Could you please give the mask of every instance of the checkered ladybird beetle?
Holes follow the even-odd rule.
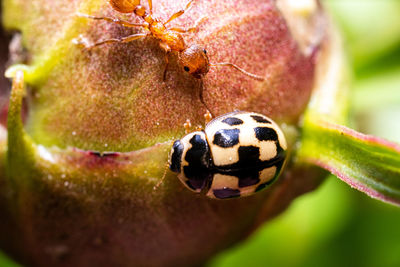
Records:
[[[202,192],[211,198],[222,199],[249,196],[269,186],[276,180],[280,173],[286,157],[287,144],[283,133],[279,126],[269,118],[260,114],[249,112],[236,111],[218,117],[207,123],[204,130],[193,132],[174,142],[171,152],[169,169],[178,173],[178,178],[191,190],[198,193]]]

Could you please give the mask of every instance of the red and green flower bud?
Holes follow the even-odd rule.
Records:
[[[8,116],[8,136],[1,134],[0,159],[0,218],[7,218],[0,223],[0,246],[22,262],[35,265],[82,266],[96,265],[155,266],[198,265],[217,252],[244,238],[261,223],[284,210],[295,197],[314,188],[321,182],[324,172],[308,165],[300,166],[291,157],[279,180],[271,187],[250,197],[223,201],[214,200],[187,190],[174,173],[167,169],[169,152],[173,141],[184,135],[184,123],[189,118],[194,126],[204,124],[205,104],[216,116],[239,109],[267,115],[281,125],[288,140],[288,150],[294,152],[301,118],[313,92],[323,88],[334,94],[343,77],[337,70],[341,64],[340,57],[333,63],[332,55],[340,54],[337,36],[331,32],[330,24],[318,2],[306,1],[300,6],[292,1],[227,1],[195,1],[191,9],[169,26],[191,27],[199,19],[204,18],[196,33],[183,34],[186,44],[198,44],[206,48],[210,63],[231,62],[251,73],[264,77],[264,81],[253,79],[232,68],[213,65],[201,81],[186,73],[179,64],[178,55],[173,52],[169,55],[169,64],[164,80],[165,52],[160,48],[159,41],[151,36],[127,43],[106,44],[88,51],[74,44],[73,40],[81,35],[92,42],[125,36],[143,30],[80,17],[78,13],[140,21],[136,17],[114,11],[106,1],[47,1],[43,0],[27,1],[3,0],[3,26],[6,31],[18,31],[22,33],[23,60],[9,69],[7,74],[14,77]],[[153,14],[164,21],[173,13],[184,7],[184,1],[153,1]],[[22,99],[25,95],[27,110],[25,125],[21,121]],[[326,107],[333,113],[344,113],[339,105]],[[336,75],[333,80],[326,74],[333,71]],[[202,89],[204,103],[198,98]]]

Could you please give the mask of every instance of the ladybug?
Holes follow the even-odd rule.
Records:
[[[204,130],[192,132],[186,135],[181,139],[174,142],[171,152],[169,168],[178,174],[178,177],[187,188],[198,193],[202,192],[211,198],[223,199],[249,196],[271,185],[279,175],[286,158],[287,145],[283,132],[276,123],[264,115],[251,112],[235,111],[218,117],[207,123]]]

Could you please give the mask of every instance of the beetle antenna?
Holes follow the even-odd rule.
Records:
[[[160,185],[161,185],[165,178],[169,167],[169,160],[165,165],[164,171],[162,176],[161,178],[153,188],[153,190],[157,190]]]
[[[226,62],[222,62],[220,63],[210,63],[210,66],[227,66],[235,69],[239,71],[247,76],[248,76],[259,81],[264,81],[265,79],[265,78],[251,73],[246,71],[238,66],[232,63]]]
[[[161,178],[153,188],[153,190],[157,190],[160,185],[161,185],[165,178],[170,165],[170,156],[171,156],[169,153],[168,158],[168,159],[165,165],[164,171],[162,176]],[[169,142],[170,146],[174,141],[172,140],[170,140]]]

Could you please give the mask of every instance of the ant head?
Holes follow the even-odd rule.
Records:
[[[140,5],[140,0],[109,0],[109,2],[113,9],[119,12],[124,13],[132,13],[134,10],[136,6]]]
[[[189,73],[196,78],[201,79],[204,74],[208,73],[209,69],[209,62],[206,50],[204,48],[194,44],[186,48],[186,49],[179,53],[179,62],[185,71]]]

